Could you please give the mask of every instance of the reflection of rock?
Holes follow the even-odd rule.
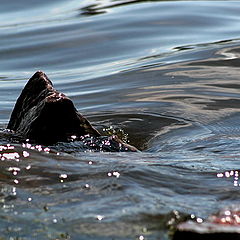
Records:
[[[235,208],[231,209],[225,209],[221,211],[215,215],[210,216],[206,221],[200,222],[189,221],[182,223],[178,225],[177,230],[172,240],[181,240],[179,239],[192,240],[240,240],[240,210]]]
[[[7,128],[14,131],[18,135],[31,141],[42,144],[53,144],[60,141],[66,141],[73,140],[72,135],[77,141],[81,136],[88,135],[95,137],[99,137],[100,133],[90,124],[88,120],[79,113],[74,106],[71,100],[63,94],[54,89],[52,83],[44,73],[38,70],[30,79],[24,88],[16,103]],[[137,150],[133,147],[126,145],[116,138],[113,141],[119,145],[127,147],[121,148],[123,149],[127,148],[133,150]]]

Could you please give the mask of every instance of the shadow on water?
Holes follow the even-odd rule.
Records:
[[[188,124],[184,121],[173,117],[160,115],[161,114],[142,113],[130,114],[132,113],[124,114],[125,113],[119,114],[115,114],[107,113],[103,115],[98,115],[90,118],[96,125],[97,129],[104,134],[117,134],[122,139],[136,147],[140,150],[147,150],[149,146],[148,147],[148,142],[157,134],[167,131],[166,129],[181,127]]]

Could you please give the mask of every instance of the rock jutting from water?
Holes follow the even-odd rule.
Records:
[[[95,138],[101,137],[101,134],[91,125],[89,121],[78,112],[74,106],[73,102],[68,97],[54,89],[52,83],[44,72],[38,70],[29,80],[25,86],[16,102],[15,106],[12,112],[7,128],[23,139],[28,139],[34,143],[47,145],[59,142],[64,142],[81,139],[81,137],[86,135]],[[125,143],[116,137],[109,137],[109,144],[113,143],[114,146],[113,151],[137,151],[136,148]],[[109,150],[109,145],[107,149]]]
[[[194,222],[189,220],[189,221],[181,223],[177,226],[177,230],[174,235],[173,240],[179,240],[183,239],[188,240],[240,240],[240,211],[239,207],[235,207],[227,208],[220,211],[216,214],[211,216],[205,221]]]

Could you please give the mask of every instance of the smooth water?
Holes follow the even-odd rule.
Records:
[[[83,114],[101,131],[120,132],[142,151],[137,153],[110,153],[81,151],[78,143],[60,143],[54,146],[43,146],[0,142],[0,239],[31,239],[130,240],[167,240],[171,239],[171,228],[180,219],[190,215],[203,219],[223,207],[239,204],[239,176],[240,110],[240,27],[240,3],[236,1],[161,1],[67,0],[37,1],[29,0],[13,1],[1,0],[0,17],[0,127],[6,127],[15,102],[26,82],[37,69],[45,71],[57,89],[71,98],[79,111]]]

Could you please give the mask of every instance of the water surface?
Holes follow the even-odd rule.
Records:
[[[71,98],[78,109],[102,132],[122,133],[123,138],[143,151],[136,153],[110,153],[81,151],[81,143],[59,143],[53,147],[5,142],[2,138],[0,149],[0,238],[5,239],[62,239],[127,240],[132,239],[171,240],[171,228],[179,219],[189,216],[203,219],[223,207],[239,204],[238,197],[239,192],[238,169],[240,135],[239,122],[240,118],[239,109],[240,96],[239,71],[240,36],[239,23],[240,3],[236,1],[99,1],[58,0],[37,2],[31,0],[5,1],[1,2],[0,19],[0,127],[6,127],[14,104],[26,82],[36,70],[44,70],[57,88]]]

